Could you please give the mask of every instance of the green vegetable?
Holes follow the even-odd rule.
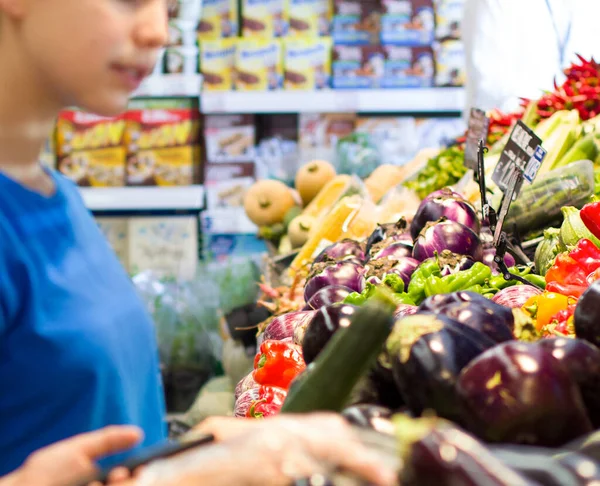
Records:
[[[365,306],[359,309],[352,320],[351,325],[336,332],[323,350],[298,382],[292,384],[280,413],[308,413],[316,411],[330,411],[339,412],[345,407],[355,387],[376,360],[393,327],[393,316],[396,306],[389,290],[381,287]]]
[[[427,261],[423,263],[416,269],[411,278],[408,289],[408,294],[414,302],[418,305],[426,298],[425,291],[425,284],[427,279],[432,276],[441,277],[441,271],[437,262],[434,258],[433,260]]]
[[[590,239],[596,246],[600,247],[600,241],[587,229],[580,216],[578,208],[568,206],[570,207],[563,207],[562,212],[564,216],[564,220],[561,226],[559,236],[561,244],[567,247],[574,246],[582,239]]]
[[[435,157],[429,160],[426,165],[417,175],[413,180],[407,181],[404,185],[408,188],[414,190],[418,195],[422,199],[434,191],[454,184],[460,180],[466,172],[464,164],[464,152],[457,147],[450,147],[441,152]]]
[[[534,259],[536,271],[541,275],[544,276],[553,264],[557,255],[561,252],[567,250],[562,245],[560,241],[560,230],[555,228],[550,228],[544,231],[544,239],[538,246],[536,250]]]
[[[390,274],[387,274],[384,279],[382,283],[391,289],[395,293],[399,294],[404,292],[404,282],[400,276],[394,273]]]
[[[377,292],[377,289],[384,286],[393,292],[388,295],[397,305],[404,304],[415,305],[414,301],[408,294],[403,292],[404,288],[404,284],[401,278],[395,274],[389,274],[384,279],[382,285],[376,285],[369,283],[367,283],[362,293],[354,292],[350,294],[344,299],[344,303],[358,306],[362,306],[368,302]]]
[[[532,274],[528,274],[530,275],[525,275],[524,278],[529,282],[533,284],[542,289],[545,289],[546,285],[546,282],[544,277],[538,275]]]
[[[509,281],[505,280],[503,275],[498,275],[493,277],[488,281],[487,285],[489,289],[497,291],[520,284],[520,282],[516,280],[511,280]],[[511,274],[519,276],[528,279],[531,274],[532,270],[531,266],[524,265],[522,266],[515,266],[508,269]]]
[[[451,293],[467,289],[477,285],[483,285],[492,277],[491,269],[486,265],[480,262],[476,262],[470,269],[459,272],[455,274],[443,277],[431,276],[426,279],[425,284],[425,294],[427,298],[433,295]]]

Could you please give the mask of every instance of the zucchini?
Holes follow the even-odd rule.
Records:
[[[375,362],[383,346],[393,327],[393,316],[396,306],[389,292],[381,288],[367,303],[356,312],[349,326],[336,332],[314,362],[308,367],[306,371],[290,389],[280,413],[309,413],[315,411],[328,411],[339,412],[344,409],[356,385]]]

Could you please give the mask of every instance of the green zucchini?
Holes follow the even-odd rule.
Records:
[[[375,362],[393,327],[393,316],[396,306],[388,291],[381,289],[355,314],[350,325],[337,331],[323,350],[298,381],[291,386],[281,411],[283,413],[308,413],[316,411],[328,411],[339,412],[346,406],[354,388]]]

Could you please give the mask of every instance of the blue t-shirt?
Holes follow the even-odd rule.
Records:
[[[18,467],[31,452],[65,438],[113,424],[130,424],[140,426],[145,432],[144,445],[152,445],[166,438],[164,399],[154,327],[130,279],[118,261],[84,204],[75,185],[56,173],[51,173],[58,187],[54,196],[46,197],[31,191],[0,173],[0,477]]]

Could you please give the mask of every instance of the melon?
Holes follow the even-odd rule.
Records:
[[[325,185],[333,179],[336,175],[336,170],[329,162],[321,160],[316,160],[306,164],[299,169],[295,178],[295,187],[299,194],[305,206],[312,201]]]
[[[280,181],[274,180],[262,180],[258,181],[249,188],[244,197],[244,209],[249,219],[258,226],[269,226],[283,222],[286,215],[290,209],[297,204],[290,188]]]

